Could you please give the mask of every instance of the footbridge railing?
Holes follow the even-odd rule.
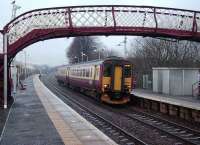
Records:
[[[4,32],[9,34],[9,51],[17,49],[14,47],[24,47],[38,41],[51,38],[68,36],[93,35],[138,35],[154,37],[170,37],[180,39],[187,39],[196,41],[200,41],[200,12],[196,11],[178,9],[157,7],[143,6],[120,6],[83,6],[61,7],[49,8],[33,10],[25,13],[17,17],[9,23],[4,27]]]

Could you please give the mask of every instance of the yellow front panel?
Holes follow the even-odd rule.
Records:
[[[121,91],[121,87],[122,77],[122,67],[118,66],[115,67],[114,76],[114,90],[117,91]]]

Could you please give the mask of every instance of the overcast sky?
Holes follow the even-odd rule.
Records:
[[[17,5],[21,6],[21,8],[17,13],[17,15],[33,9],[51,7],[65,6],[80,5],[105,5],[103,4],[110,5],[114,4],[121,5],[143,5],[154,6],[169,7],[187,9],[195,10],[200,11],[200,1],[198,0],[90,0],[92,1],[86,0],[16,0]],[[60,39],[56,39],[48,40],[36,43],[24,49],[26,51],[27,55],[27,61],[30,62],[37,64],[47,64],[51,66],[53,66],[67,63],[67,60],[65,56],[65,51],[66,49],[69,45],[72,40],[71,38],[69,39],[64,38]],[[1,0],[0,5],[0,29],[3,29],[3,26],[10,21],[11,17],[12,4],[11,6],[11,4],[12,0]],[[116,46],[118,43],[123,41],[123,37],[115,36],[111,36],[107,37],[100,37],[100,41],[109,48],[118,49],[122,50],[122,48]],[[20,53],[19,55],[18,53],[18,59],[24,60],[24,53]],[[133,37],[128,37],[128,42],[130,42],[132,38]],[[2,43],[1,39],[0,43]]]

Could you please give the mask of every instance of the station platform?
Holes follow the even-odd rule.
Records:
[[[156,101],[168,104],[179,106],[187,108],[196,110],[200,110],[200,98],[195,97],[191,96],[175,96],[163,94],[155,93],[151,90],[139,89],[134,89],[132,92],[132,94],[140,98],[148,99],[149,100]]]
[[[63,102],[49,90],[47,89],[39,79],[37,75],[33,77],[29,78],[25,81],[26,86],[26,90],[21,90],[16,94],[14,103],[10,110],[7,121],[0,138],[0,145],[116,145],[116,143],[91,124],[72,109]]]

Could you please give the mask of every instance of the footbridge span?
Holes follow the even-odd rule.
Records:
[[[4,98],[7,94],[5,92],[8,85],[8,97],[10,94],[10,84],[4,84],[8,73],[9,75],[8,69],[4,70],[5,62],[9,66],[14,56],[20,51],[26,47],[36,42],[54,38],[82,36],[99,35],[131,35],[155,37],[166,37],[184,40],[200,41],[200,12],[196,11],[171,8],[144,6],[104,5],[100,5],[96,6],[82,6],[60,7],[38,9],[27,12],[17,17],[10,22],[0,31],[3,36],[4,41],[4,52],[0,54],[0,104],[1,106],[6,103]]]

